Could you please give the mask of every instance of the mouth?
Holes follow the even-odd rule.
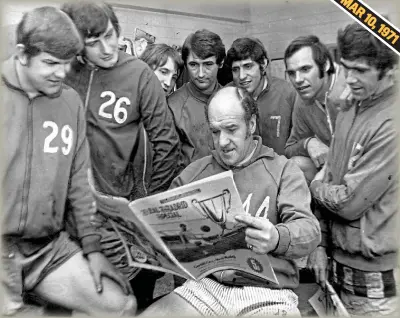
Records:
[[[48,80],[49,83],[54,86],[58,86],[62,84],[62,81],[60,80]]]
[[[304,92],[310,88],[310,86],[308,85],[304,86],[297,87],[298,92],[300,93]]]
[[[234,149],[222,149],[222,153],[226,155],[228,155],[232,153],[233,153]]]
[[[361,92],[363,88],[361,87],[350,87],[351,91],[354,93],[360,93]]]
[[[239,82],[239,85],[244,88],[244,87],[248,87],[251,83],[251,81],[243,81]]]
[[[207,83],[208,80],[206,79],[197,79],[196,78],[197,82],[202,83]]]
[[[100,58],[104,61],[108,61],[113,60],[111,59],[115,56],[112,54],[103,58]]]

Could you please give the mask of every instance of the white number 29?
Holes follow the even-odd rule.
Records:
[[[99,115],[105,118],[109,118],[110,119],[114,117],[115,121],[120,124],[124,123],[126,121],[128,114],[126,109],[122,107],[123,103],[127,105],[128,107],[131,103],[130,101],[127,97],[123,97],[119,98],[116,102],[116,97],[114,93],[111,91],[105,91],[101,93],[100,97],[102,98],[109,97],[110,99],[102,104],[101,105],[99,109]],[[110,113],[105,111],[106,108],[114,104],[115,103],[113,114]]]
[[[49,121],[45,121],[43,124],[43,128],[49,128],[49,126],[52,130],[50,134],[45,138],[44,145],[44,152],[47,153],[56,153],[60,147],[56,146],[51,146],[50,143],[57,137],[59,129],[57,124],[55,122]],[[70,126],[68,125],[64,125],[61,130],[61,138],[65,146],[61,147],[61,150],[64,155],[68,155],[71,150],[71,149],[73,142],[73,132]]]

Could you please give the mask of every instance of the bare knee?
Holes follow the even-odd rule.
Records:
[[[117,315],[126,316],[132,316],[136,314],[137,308],[137,303],[136,298],[133,294],[128,295],[124,294],[121,288],[115,283],[107,278],[103,278],[103,291],[99,300],[100,301],[101,311]]]

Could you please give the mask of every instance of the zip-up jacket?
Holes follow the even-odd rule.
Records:
[[[209,155],[212,145],[210,131],[205,116],[205,107],[210,97],[213,93],[221,88],[220,84],[216,83],[215,89],[209,94],[205,94],[196,87],[192,82],[188,82],[171,95],[168,97],[168,104],[173,114],[178,133],[181,141],[181,167],[184,168],[190,163],[205,156]]]
[[[119,58],[117,64],[110,69],[92,68],[76,59],[67,78],[67,83],[77,90],[85,104],[87,124],[87,134],[89,142],[93,175],[96,189],[104,193],[125,197],[131,200],[143,196],[148,192],[153,193],[166,190],[175,175],[175,169],[179,154],[179,139],[174,126],[172,115],[167,105],[164,93],[158,80],[146,63],[119,50]],[[152,145],[152,174],[149,190],[145,190],[145,157],[150,153],[144,147]],[[147,133],[150,144],[145,139],[142,123]]]
[[[90,224],[89,218],[94,212],[94,202],[88,182],[89,153],[85,131],[85,121],[82,103],[76,91],[65,86],[58,95],[51,97],[40,95],[30,99],[20,86],[15,67],[15,57],[11,58],[3,63],[2,75],[3,101],[2,125],[4,141],[2,181],[3,191],[3,235],[16,237],[33,245],[25,245],[24,251],[29,254],[49,243],[50,239],[66,228],[66,220],[74,220],[75,228],[73,234],[77,234],[85,254],[95,251],[100,251],[99,236]],[[42,242],[37,244],[32,242]]]
[[[294,259],[302,257],[312,252],[320,242],[320,229],[318,221],[311,211],[310,206],[311,196],[304,176],[300,169],[292,162],[283,156],[279,156],[270,148],[263,145],[261,137],[253,136],[258,142],[253,155],[245,165],[233,169],[233,176],[245,210],[251,215],[266,218],[275,225],[279,233],[279,240],[277,248],[270,254],[269,258],[280,284],[278,288],[294,288],[298,286],[299,276],[297,267]],[[212,151],[212,155],[198,160],[189,165],[171,184],[171,188],[177,187],[226,171],[230,169],[223,162],[216,151]]]
[[[326,104],[324,108],[317,101],[303,101],[297,104],[293,111],[293,125],[290,136],[285,146],[285,155],[289,158],[296,156],[302,156],[309,157],[308,151],[305,149],[304,145],[306,140],[311,137],[315,137],[329,147],[335,127],[335,123],[338,111],[341,106],[341,96],[346,86],[344,72],[340,66],[336,64],[336,71],[335,80],[332,87],[329,91],[326,100]],[[332,127],[332,134],[329,126],[327,109]]]
[[[266,77],[267,81],[267,86],[259,95],[256,100],[259,111],[259,121],[258,121],[256,133],[260,135],[262,138],[264,145],[273,148],[276,153],[280,155],[284,155],[284,148],[291,131],[292,123],[292,114],[294,107],[294,105],[298,103],[300,98],[294,88],[287,81],[271,76],[267,73]],[[233,82],[226,86],[234,86]]]
[[[336,123],[336,133],[330,149],[327,164],[327,170],[324,181],[313,181],[310,186],[313,196],[319,204],[326,208],[324,217],[329,220],[331,227],[332,256],[339,263],[364,271],[385,271],[397,267],[397,259],[398,242],[396,229],[398,224],[398,202],[397,198],[398,184],[398,139],[394,122],[394,113],[396,102],[395,87],[391,87],[380,94],[359,103],[355,103],[347,110],[339,112]]]

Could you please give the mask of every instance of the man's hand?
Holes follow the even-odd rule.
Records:
[[[328,262],[328,258],[327,256],[325,247],[319,246],[308,256],[307,267],[312,270],[313,270],[316,280],[317,283],[321,285],[322,288],[325,288],[326,284],[325,283],[327,279]]]
[[[88,257],[89,267],[90,271],[96,287],[97,292],[101,293],[103,289],[102,276],[105,276],[113,280],[120,285],[125,294],[133,294],[131,287],[128,282],[124,278],[115,268],[102,253],[98,252],[95,252],[88,254],[87,259]]]
[[[328,152],[329,151],[329,147],[316,138],[311,138],[308,143],[307,146],[307,150],[310,157],[316,167],[319,168],[323,165],[325,164]]]
[[[90,224],[96,229],[102,228],[107,221],[107,220],[103,215],[98,212],[95,212],[90,218]]]
[[[250,215],[236,215],[235,218],[237,221],[247,225],[245,232],[245,240],[249,247],[255,252],[259,254],[265,254],[275,249],[278,243],[279,239],[279,234],[276,228],[268,219],[259,217],[254,217]]]
[[[218,271],[211,274],[216,278],[216,279],[218,282],[223,283],[228,283],[232,282],[234,276],[236,271],[234,270],[221,270],[223,271]]]
[[[259,277],[243,271],[231,270],[225,270],[219,271],[212,273],[212,274],[216,279],[220,283],[228,285],[245,286],[258,286],[265,287],[267,283],[266,280],[262,279]]]
[[[327,169],[327,164],[324,164],[324,165],[321,170],[317,173],[312,181],[322,181],[324,180]]]

